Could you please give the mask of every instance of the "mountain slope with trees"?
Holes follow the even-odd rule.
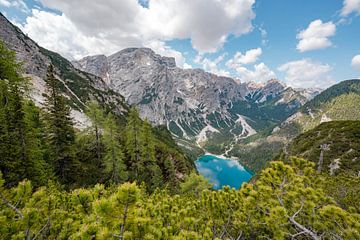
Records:
[[[87,103],[86,113],[91,121],[90,126],[81,131],[75,129],[66,95],[61,90],[61,83],[56,77],[53,65],[49,66],[46,80],[46,90],[44,94],[44,109],[39,109],[27,96],[29,79],[22,76],[22,65],[17,62],[15,53],[7,49],[0,41],[0,140],[0,154],[1,158],[0,167],[7,187],[13,186],[25,178],[31,180],[36,187],[46,184],[49,179],[57,180],[67,188],[72,188],[82,186],[91,186],[97,183],[113,184],[123,182],[127,180],[145,182],[148,190],[153,190],[157,187],[166,186],[170,189],[176,191],[182,178],[194,168],[193,162],[183,154],[171,138],[162,141],[162,136],[170,136],[169,132],[159,129],[155,129],[146,121],[141,120],[137,111],[133,108],[129,109],[129,114],[114,115],[96,102]],[[136,143],[131,142],[132,137],[136,135]],[[138,158],[133,158],[133,151]],[[141,175],[137,172],[141,168]],[[132,166],[137,166],[136,170]],[[131,130],[135,129],[136,133]]]
[[[232,156],[238,157],[243,164],[253,170],[258,171],[265,167],[267,162],[275,158],[288,143],[294,138],[305,131],[313,129],[324,122],[339,121],[344,121],[349,120],[356,121],[360,120],[360,104],[358,104],[360,100],[360,80],[356,79],[354,80],[346,80],[332,86],[325,90],[308,102],[298,111],[280,124],[266,129],[247,139],[240,140],[228,154]]]

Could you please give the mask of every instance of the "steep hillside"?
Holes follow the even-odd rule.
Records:
[[[56,53],[43,48],[28,37],[18,28],[9,22],[4,16],[0,14],[0,41],[4,43],[8,48],[15,51],[17,60],[23,62],[24,75],[28,76],[31,81],[30,92],[29,96],[38,106],[43,107],[46,90],[46,86],[45,82],[47,69],[51,63],[54,67],[56,80],[59,81],[60,91],[67,99],[67,103],[71,108],[71,117],[75,122],[78,130],[83,130],[90,126],[91,122],[85,113],[88,108],[86,104],[90,101],[97,101],[105,111],[113,113],[116,117],[120,125],[122,131],[125,127],[127,113],[130,107],[125,101],[123,96],[119,93],[112,90],[101,78],[90,73],[84,72],[74,67],[71,62]],[[177,163],[183,165],[184,172],[194,168],[194,166],[190,159],[184,155],[184,154],[172,139],[170,132],[160,126],[151,130],[157,138],[157,153],[162,160],[169,160],[173,163]]]
[[[290,124],[298,124],[302,130],[308,130],[313,128],[323,122],[341,120],[360,120],[360,105],[358,104],[360,99],[360,80],[356,79],[354,80],[349,80],[341,82],[327,89],[307,103],[295,114],[282,124],[280,128]]]
[[[320,125],[300,135],[293,139],[287,148],[286,153],[282,153],[282,160],[288,156],[296,156],[303,157],[315,163],[318,170],[324,172],[334,175],[344,172],[353,175],[360,175],[360,121],[333,121],[320,124]]]
[[[58,79],[62,84],[62,93],[67,96],[68,102],[72,108],[72,115],[79,127],[85,127],[88,123],[87,118],[83,113],[86,107],[85,103],[90,100],[96,100],[105,107],[121,115],[128,109],[123,97],[120,94],[113,91],[109,88],[100,77],[81,71],[73,67],[69,61],[58,54],[45,49],[41,47],[28,37],[18,28],[11,23],[0,13],[0,40],[9,48],[15,51],[18,60],[24,63],[23,67],[26,75],[30,77],[32,85],[31,97],[40,107],[44,100],[43,95],[45,91],[45,81],[47,68],[50,63],[54,65]]]

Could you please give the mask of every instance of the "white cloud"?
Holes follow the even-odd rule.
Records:
[[[332,67],[326,64],[315,62],[309,59],[303,59],[301,60],[288,62],[278,67],[278,70],[286,74],[285,78],[285,82],[289,85],[293,87],[299,88],[318,87],[322,87],[320,88],[327,87],[335,82],[329,74],[332,69]]]
[[[32,16],[27,18],[24,26],[20,26],[24,32],[37,41],[42,46],[51,50],[58,52],[67,58],[72,59],[78,59],[87,55],[104,54],[109,55],[119,50],[130,46],[141,47],[149,47],[159,54],[165,56],[174,57],[178,66],[183,67],[185,63],[185,59],[181,53],[172,49],[163,42],[156,40],[142,42],[138,39],[132,39],[127,36],[119,39],[124,40],[124,44],[105,38],[89,36],[82,33],[64,14],[60,15],[35,9],[32,9]]]
[[[9,7],[11,6],[11,3],[7,0],[0,0],[0,6]]]
[[[219,64],[223,61],[227,54],[226,53],[219,56],[215,59],[213,60],[206,58],[205,58],[201,55],[196,56],[196,57],[194,60],[194,62],[200,64],[205,71],[210,72],[217,75],[222,76],[230,76],[230,73],[227,71],[218,67]]]
[[[326,48],[332,46],[332,42],[328,38],[334,35],[335,35],[336,29],[336,25],[331,22],[324,23],[320,20],[319,19],[310,23],[307,29],[303,30],[297,35],[297,39],[299,39],[300,40],[297,46],[297,48],[300,52],[304,52],[313,50]]]
[[[26,3],[22,0],[10,0],[12,1],[6,0],[0,0],[0,6],[3,6],[8,8],[12,7],[20,10],[25,13],[31,12],[30,11]]]
[[[55,51],[70,59],[78,59],[86,55],[92,54],[108,54],[118,50],[117,44],[114,43],[108,40],[84,35],[77,28],[64,14],[60,15],[35,9],[32,9],[32,16],[26,19],[26,24],[20,28],[42,46],[53,51]]]
[[[243,65],[253,63],[257,61],[258,59],[262,54],[262,50],[261,48],[257,48],[255,49],[251,49],[245,52],[247,53],[243,54],[240,52],[236,52],[236,53],[233,58],[234,59],[231,59],[225,64],[229,67],[235,69]]]
[[[247,68],[240,66],[235,69],[237,72],[241,81],[249,82],[250,81],[260,82],[264,82],[274,78],[276,78],[276,74],[270,69],[262,62],[261,63],[254,65],[254,69],[250,70]]]
[[[260,30],[261,37],[261,41],[263,46],[266,46],[267,45],[269,41],[268,38],[268,34],[266,30],[262,27],[258,27],[259,32]]]
[[[185,64],[185,59],[182,54],[182,53],[173,49],[165,44],[164,42],[160,41],[154,41],[156,40],[149,42],[144,44],[145,46],[150,48],[160,55],[168,57],[174,57],[177,65],[179,67],[184,68],[186,63]],[[188,64],[185,66],[188,67]]]
[[[343,7],[341,11],[341,15],[344,16],[346,16],[352,13],[360,14],[360,0],[344,0],[343,3]]]
[[[118,50],[125,47],[142,46],[149,42],[156,41],[164,42],[173,39],[190,39],[194,48],[201,53],[214,52],[221,48],[229,35],[239,36],[253,30],[252,21],[255,17],[252,7],[256,0],[184,0],[180,1],[168,0],[149,0],[146,9],[136,0],[95,0],[91,1],[85,0],[41,0],[42,4],[47,7],[58,10],[63,13],[60,17],[71,26],[74,35],[82,36],[83,40],[90,38],[95,42],[105,42],[110,43],[110,50],[117,46]],[[65,27],[68,32],[71,27],[55,25],[49,22],[50,18],[40,22],[38,13],[29,17],[24,28],[30,36],[39,42],[48,36],[39,35],[39,31],[31,33],[31,29],[47,28],[49,24],[55,29],[51,32],[61,32]],[[56,45],[56,40],[66,41],[71,45],[79,45],[85,42],[77,42],[78,38],[66,35],[68,37],[58,37],[52,40],[52,45]],[[88,43],[93,46],[87,50],[99,48],[98,46]],[[68,51],[66,55],[71,55],[73,51]],[[33,26],[26,26],[30,22]],[[47,34],[45,30],[40,34]],[[56,46],[58,50],[62,46]],[[83,10],[86,5],[86,11]]]
[[[360,55],[357,55],[353,57],[352,62],[351,64],[354,69],[360,71]]]

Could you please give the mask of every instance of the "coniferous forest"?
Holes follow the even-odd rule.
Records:
[[[238,190],[227,187],[217,191],[211,190],[211,185],[202,177],[197,174],[193,164],[176,146],[165,130],[156,129],[146,120],[142,121],[136,108],[129,108],[124,125],[121,118],[95,101],[88,102],[86,114],[91,121],[91,125],[83,130],[76,129],[71,118],[67,100],[61,93],[54,66],[49,66],[46,81],[47,89],[44,108],[39,108],[28,98],[29,80],[22,75],[21,64],[16,62],[15,54],[0,43],[0,235],[0,239],[193,239],[360,239],[359,177],[349,177],[337,179],[316,171],[315,164],[302,158],[292,157],[285,162],[275,160]],[[345,192],[335,193],[342,186]]]

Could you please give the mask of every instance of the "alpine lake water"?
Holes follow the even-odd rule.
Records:
[[[241,186],[243,182],[246,182],[250,180],[253,174],[252,172],[241,165],[238,161],[224,158],[212,155],[203,155],[196,160],[195,164],[198,171],[201,175],[208,179],[211,184],[213,184],[213,189],[217,190],[221,189],[225,186],[229,186],[237,189]]]

